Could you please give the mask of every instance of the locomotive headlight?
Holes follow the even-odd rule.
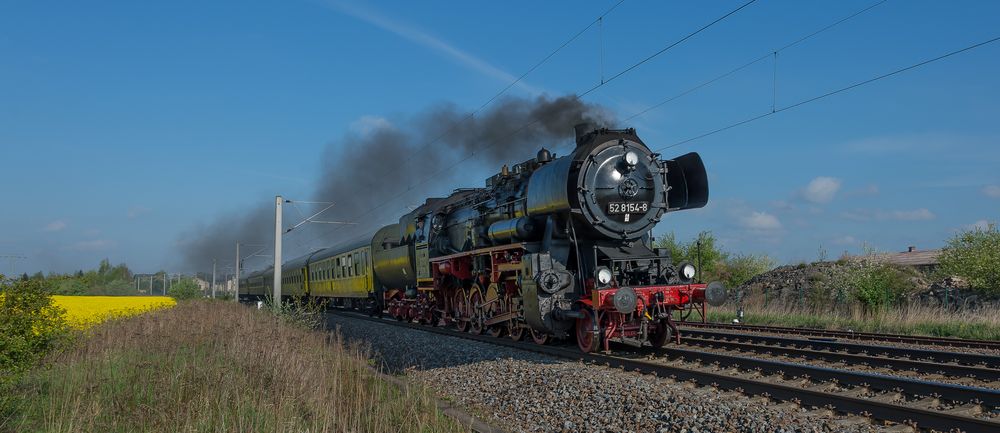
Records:
[[[599,267],[597,271],[597,280],[600,285],[604,286],[610,284],[612,278],[612,274],[609,268],[603,267]]]
[[[686,283],[688,283],[692,281],[696,275],[696,270],[695,266],[689,263],[683,263],[680,267],[680,279]]]
[[[633,167],[637,165],[639,161],[639,155],[633,151],[628,151],[624,156],[624,161],[629,167]]]
[[[695,267],[692,265],[688,264],[682,269],[682,273],[685,279],[691,279],[695,277],[696,271]]]

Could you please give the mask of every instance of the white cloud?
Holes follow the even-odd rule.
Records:
[[[964,227],[967,230],[987,230],[992,222],[982,219],[975,222]]]
[[[1000,186],[996,185],[988,185],[983,188],[983,193],[989,197],[994,198],[1000,198]]]
[[[48,232],[56,232],[64,230],[69,225],[65,221],[61,220],[55,220],[46,225],[43,229],[43,231]]]
[[[511,74],[436,37],[422,30],[390,19],[374,11],[355,4],[339,1],[332,1],[331,5],[341,12],[413,42],[439,52],[472,69],[505,83],[513,82],[518,78]],[[543,92],[520,80],[516,85],[522,89],[536,95]]]
[[[758,212],[754,211],[740,219],[740,224],[746,228],[756,230],[774,230],[781,229],[782,225],[776,216],[765,212]]]
[[[852,236],[848,235],[833,239],[833,243],[837,245],[854,245],[859,243],[859,240]]]
[[[782,200],[775,200],[770,202],[770,204],[775,210],[784,211],[791,211],[796,209],[796,206],[786,201]]]
[[[127,211],[126,216],[130,219],[134,219],[146,214],[152,210],[148,208],[143,206],[131,206]]]
[[[844,197],[857,197],[876,196],[880,194],[880,188],[875,184],[870,184],[866,186],[858,189],[843,192]]]
[[[873,220],[882,221],[921,221],[932,220],[937,217],[934,213],[925,208],[910,210],[892,210],[888,211],[882,210],[874,210],[860,209],[841,213],[843,218],[860,221],[869,221]]]
[[[370,135],[372,132],[383,129],[390,129],[393,127],[392,123],[383,117],[370,115],[365,115],[351,123],[350,128],[357,133],[364,136]]]
[[[65,250],[86,252],[89,251],[98,251],[105,250],[115,245],[114,241],[103,239],[97,239],[99,240],[83,241],[66,246],[61,249]]]
[[[931,220],[937,218],[932,212],[925,208],[919,208],[921,209],[909,210],[900,210],[892,211],[886,216],[881,219],[890,219],[911,221],[926,220]]]
[[[830,177],[821,176],[814,179],[801,191],[801,196],[806,200],[815,203],[829,203],[834,197],[841,187],[841,180]]]

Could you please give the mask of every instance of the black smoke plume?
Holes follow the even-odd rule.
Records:
[[[317,249],[355,240],[408,212],[408,207],[422,204],[426,197],[446,195],[451,189],[462,187],[481,187],[483,180],[497,172],[501,165],[521,162],[532,157],[542,146],[551,149],[571,143],[575,124],[587,122],[600,126],[614,126],[614,117],[601,106],[584,102],[572,95],[552,99],[543,96],[534,99],[506,98],[497,101],[492,107],[473,116],[451,104],[438,105],[410,117],[369,123],[363,130],[351,131],[328,146],[321,160],[319,183],[314,194],[315,201],[333,201],[335,205],[316,220],[355,223],[349,225],[327,224],[307,224],[286,235],[283,254],[286,259]],[[266,205],[244,213],[234,214],[188,233],[182,239],[183,257],[187,266],[198,271],[210,265],[213,258],[232,257],[236,238],[252,243],[273,245],[273,211]],[[286,219],[301,219],[286,209]],[[456,179],[472,180],[473,184],[456,184]]]

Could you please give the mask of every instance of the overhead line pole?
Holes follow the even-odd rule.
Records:
[[[211,298],[215,300],[216,294],[216,259],[213,259],[213,269],[212,273],[211,292]]]
[[[26,259],[26,257],[18,254],[10,254],[8,255],[0,255],[0,258],[5,258],[9,260],[10,273],[12,278],[16,272],[15,261],[21,259]]]
[[[282,209],[284,201],[282,196],[278,195],[275,199],[274,254],[273,290],[274,294],[274,302],[275,308],[279,308],[281,303],[281,274],[282,240],[281,238],[283,233],[282,226]]]
[[[236,243],[236,249],[235,272],[235,281],[234,288],[235,286],[234,297],[234,301],[239,303],[239,291],[240,269],[240,255],[239,250],[240,244],[238,240]]]

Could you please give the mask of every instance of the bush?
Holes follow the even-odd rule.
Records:
[[[265,300],[266,309],[273,312],[284,322],[297,327],[308,329],[322,329],[325,323],[325,319],[324,314],[326,310],[326,305],[325,301],[319,301],[315,299],[303,300],[293,299],[295,300],[280,303],[276,309],[273,301],[273,297],[268,296]]]
[[[774,260],[765,255],[751,255],[737,254],[737,255],[727,258],[721,267],[719,275],[727,288],[733,288],[741,286],[755,276],[770,270],[775,266]]]
[[[848,284],[851,288],[853,296],[869,311],[875,311],[882,310],[891,305],[897,304],[903,298],[905,294],[913,289],[913,285],[908,277],[907,273],[898,267],[871,259],[862,261],[861,265],[848,271],[846,278]]]
[[[948,276],[958,276],[964,279],[975,289],[994,294],[1000,294],[1000,231],[995,224],[990,224],[986,229],[977,228],[959,233],[948,241],[948,245],[944,249],[940,258],[940,270]]]
[[[0,274],[0,386],[14,378],[37,363],[43,355],[53,348],[60,339],[68,334],[68,327],[63,316],[64,312],[53,304],[43,285],[42,281],[30,279],[26,281],[8,281]]]
[[[184,278],[170,286],[167,294],[177,300],[186,300],[204,297],[201,288],[191,279]]]
[[[717,247],[715,237],[711,232],[705,231],[698,234],[698,237],[686,243],[681,243],[676,240],[676,236],[672,232],[666,235],[655,243],[654,247],[669,249],[673,264],[677,265],[685,261],[689,262],[697,267],[700,266],[699,275],[702,281],[706,282],[719,280],[723,282],[727,288],[734,288],[743,284],[754,276],[770,270],[775,266],[775,262],[769,257],[765,255],[747,255],[741,254],[731,255]]]

